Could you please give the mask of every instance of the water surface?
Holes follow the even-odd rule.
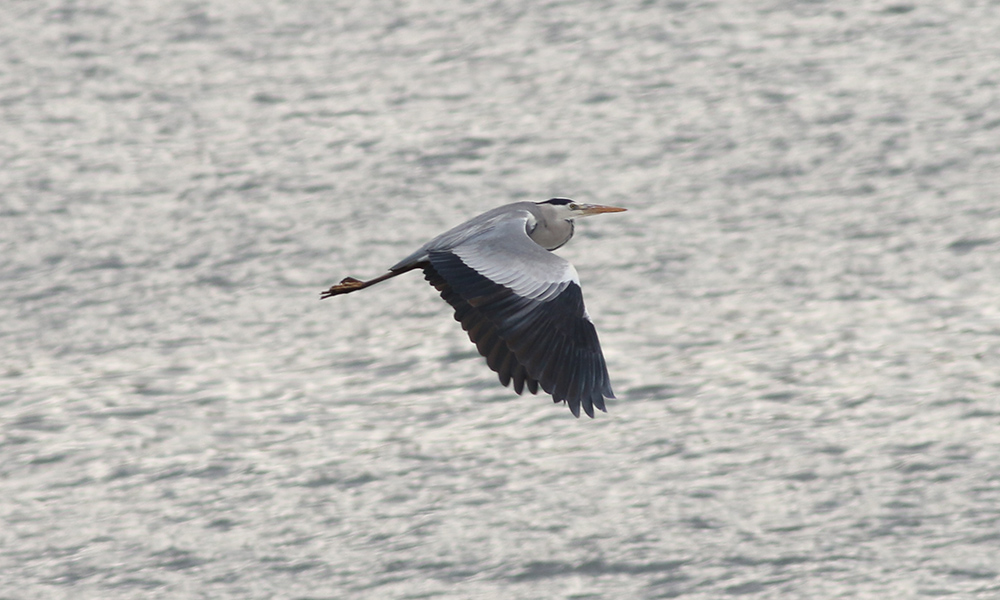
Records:
[[[844,598],[994,597],[1000,585],[1000,359],[999,14],[986,3],[674,2],[615,3],[145,2],[97,2],[11,2],[0,8],[0,296],[0,596],[14,598]],[[575,262],[619,398],[598,419],[576,419],[544,397],[519,397],[499,385],[433,290],[415,274],[351,296],[319,302],[318,292],[346,275],[374,276],[444,229],[498,204],[557,196],[627,206],[630,212],[582,221],[562,255]]]

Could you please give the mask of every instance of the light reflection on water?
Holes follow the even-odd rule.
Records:
[[[632,597],[976,595],[996,588],[998,492],[995,482],[998,362],[996,152],[989,131],[998,20],[972,11],[947,15],[923,6],[838,12],[822,4],[760,12],[742,5],[439,7],[350,10],[314,4],[251,7],[222,1],[198,5],[24,11],[0,20],[13,70],[0,74],[8,126],[0,203],[1,344],[0,589],[25,597]],[[373,276],[444,229],[499,203],[557,195],[626,206],[629,213],[584,221],[562,254],[577,266],[619,399],[595,420],[576,420],[545,397],[519,397],[499,385],[433,290],[416,274],[349,297],[319,302],[319,291],[346,275]]]

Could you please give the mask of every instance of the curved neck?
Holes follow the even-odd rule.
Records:
[[[535,242],[547,250],[554,250],[562,246],[570,240],[574,233],[574,221],[561,218],[550,218],[548,219],[539,219],[534,229],[529,232],[529,237]]]

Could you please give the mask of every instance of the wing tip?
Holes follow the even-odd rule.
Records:
[[[580,400],[565,400],[570,410],[574,417],[579,418],[580,416]],[[590,415],[591,417],[594,415]]]
[[[585,415],[593,419],[596,417],[596,409],[606,414],[609,412],[606,405],[604,396],[599,396],[592,398],[576,399],[554,400],[554,403],[561,403],[565,402],[571,413],[578,419],[581,415],[581,406]]]

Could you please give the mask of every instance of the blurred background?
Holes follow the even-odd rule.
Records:
[[[0,9],[0,598],[35,598],[993,598],[1000,592],[1000,6],[993,1],[446,2],[11,0]],[[319,302],[318,292],[347,275],[373,277],[447,227],[501,204],[554,196],[625,206],[630,212],[581,221],[562,255],[577,266],[618,397],[605,414],[577,420],[546,396],[518,396],[499,385],[434,290],[416,273],[361,293]]]

